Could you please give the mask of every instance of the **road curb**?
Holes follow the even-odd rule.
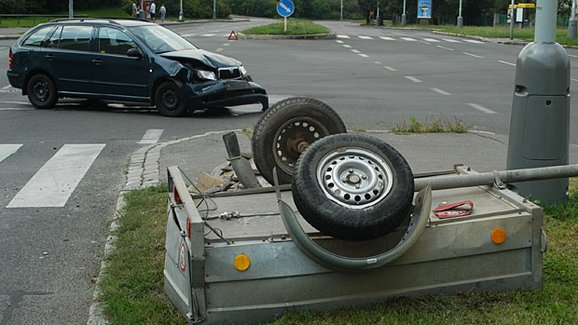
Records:
[[[242,33],[238,33],[240,39],[266,40],[276,40],[299,39],[317,40],[324,39],[335,39],[337,38],[335,33],[310,34],[296,35],[266,35],[250,34],[250,35]]]

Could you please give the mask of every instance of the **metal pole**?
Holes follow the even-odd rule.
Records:
[[[69,17],[71,20],[74,16],[73,4],[73,0],[69,0]]]
[[[216,19],[217,17],[217,11],[216,4],[216,0],[213,0],[213,19]]]
[[[578,25],[576,17],[576,0],[572,0],[571,16],[569,22],[567,36],[569,39],[573,39],[577,37],[577,25]]]
[[[515,14],[514,9],[515,11],[514,5],[515,7],[514,0],[511,0],[511,4],[510,19],[510,40],[513,40],[514,30],[514,26]]]
[[[406,25],[407,20],[406,13],[406,0],[403,0],[403,10],[401,20],[401,24],[402,26]]]
[[[340,11],[340,20],[343,20],[343,0],[341,0]]]
[[[463,28],[463,24],[462,9],[462,0],[460,0],[459,3],[459,10],[457,20],[457,27],[459,28]]]
[[[180,4],[179,19],[180,22],[183,22],[184,18],[183,11],[183,0],[180,0]]]
[[[538,2],[536,9],[535,36],[534,41],[537,43],[555,43],[557,8],[557,2],[549,0],[543,0]]]

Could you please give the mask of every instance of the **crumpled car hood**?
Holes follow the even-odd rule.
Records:
[[[223,67],[240,66],[241,62],[235,59],[211,52],[200,49],[196,49],[192,50],[183,50],[168,52],[159,55],[168,59],[173,59],[181,61],[184,59],[189,59],[201,62],[203,64],[209,67],[219,68]]]

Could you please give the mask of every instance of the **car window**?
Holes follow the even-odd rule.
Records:
[[[101,27],[99,30],[99,53],[110,54],[127,55],[127,51],[132,48],[139,48],[136,44],[127,34],[120,30],[114,28],[106,27]]]
[[[53,26],[46,26],[34,32],[29,36],[27,38],[23,43],[23,46],[32,46],[39,47],[43,45],[43,41],[45,40],[55,27]]]
[[[51,48],[58,48],[59,44],[60,36],[61,36],[62,28],[60,25],[58,28],[52,35],[45,43],[45,46]]]
[[[179,35],[164,27],[157,25],[146,25],[144,26],[139,26],[131,28],[130,31],[140,39],[155,52],[158,53],[191,49],[197,49],[197,47]]]
[[[63,49],[79,51],[90,51],[90,40],[92,33],[93,26],[81,26],[69,25],[67,26],[63,26],[59,43],[59,48]]]

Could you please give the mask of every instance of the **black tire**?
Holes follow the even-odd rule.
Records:
[[[414,190],[413,174],[410,167],[401,154],[388,144],[372,137],[360,135],[339,134],[326,137],[312,144],[299,158],[295,168],[292,195],[297,208],[303,217],[313,226],[321,232],[339,239],[352,240],[368,240],[382,236],[390,232],[396,227],[411,213]]]
[[[56,103],[58,99],[56,88],[52,79],[48,76],[44,74],[36,74],[30,78],[27,84],[27,92],[28,98],[31,104],[37,108],[42,109],[48,109],[53,108]]]
[[[273,184],[273,168],[277,167],[278,180],[280,184],[290,184],[292,180],[294,166],[299,156],[310,144],[319,139],[332,134],[346,133],[345,125],[339,116],[330,106],[316,99],[304,97],[294,97],[280,101],[265,111],[256,124],[252,137],[252,151],[255,164],[262,175],[269,183]]]
[[[155,95],[155,104],[158,111],[161,115],[171,117],[177,117],[182,116],[186,114],[186,110],[183,104],[179,94],[180,90],[178,85],[170,81],[166,81],[159,85],[156,90]]]

